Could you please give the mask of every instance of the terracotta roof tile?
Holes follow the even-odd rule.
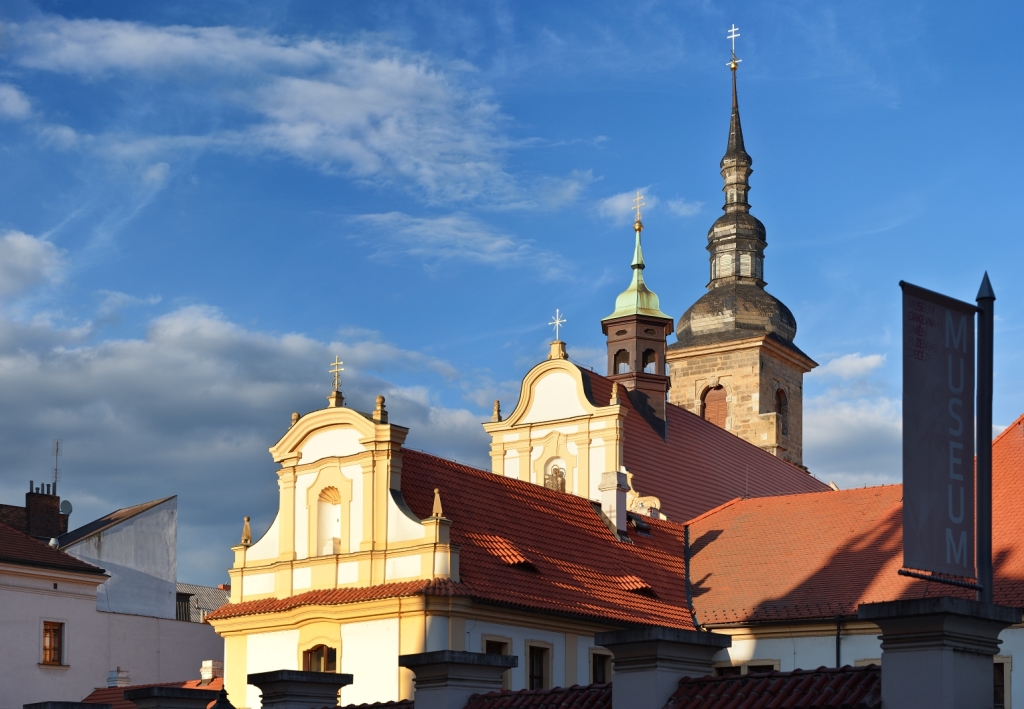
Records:
[[[806,618],[831,618],[836,614],[853,616],[859,603],[938,595],[973,597],[973,591],[898,576],[902,563],[902,485],[893,485],[832,492],[735,500],[691,521],[691,574],[694,602],[699,622],[710,624]],[[1024,525],[1024,415],[995,439],[993,446],[993,559],[995,571],[995,602],[1024,608],[1024,544],[1020,543]]]
[[[500,476],[417,451],[403,451],[402,493],[411,510],[422,519],[432,514],[433,488],[440,488],[446,516],[452,520],[451,540],[460,546],[460,584],[447,581],[415,581],[371,587],[309,592],[285,599],[267,599],[225,605],[207,617],[212,620],[242,615],[277,612],[302,605],[327,605],[409,595],[461,595],[503,605],[593,619],[621,625],[656,624],[687,629],[694,628],[685,595],[682,526],[663,523],[653,526],[650,535],[630,532],[630,543],[617,541],[587,499]],[[649,594],[627,589],[620,580],[624,570],[631,570],[651,588]]]
[[[759,709],[763,707],[798,707],[810,709],[881,709],[881,672],[877,665],[861,667],[825,668],[733,676],[692,678],[681,679],[679,688],[666,705],[665,709]]]
[[[413,700],[397,700],[395,701],[357,704],[344,705],[341,709],[414,709],[414,704]],[[335,709],[326,707],[323,709]]]
[[[827,491],[828,486],[803,470],[779,458],[676,405],[667,404],[667,436],[664,440],[635,409],[627,396],[619,396],[627,411],[625,422],[624,464],[634,476],[633,485],[640,494],[658,497],[663,507],[661,511],[673,521],[682,522],[737,497]],[[612,381],[588,370],[582,370],[594,405],[606,406],[610,400]]]
[[[208,685],[200,685],[201,679],[164,683],[132,685],[128,686],[107,688],[98,688],[81,701],[85,704],[110,704],[113,709],[137,709],[137,705],[131,701],[124,699],[125,690],[153,687],[174,687],[220,691],[223,687],[223,678],[214,678]],[[215,700],[209,702],[213,704]]]
[[[473,695],[464,709],[611,709],[612,684],[593,684],[588,686],[575,685],[571,687],[536,690],[504,691]]]
[[[0,562],[94,574],[105,574],[104,570],[80,560],[60,550],[51,548],[45,543],[16,530],[0,522]]]

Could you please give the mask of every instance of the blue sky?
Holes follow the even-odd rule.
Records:
[[[628,204],[634,190],[644,190],[646,279],[675,318],[702,294],[707,278],[706,234],[723,201],[718,165],[726,144],[730,98],[726,29],[739,25],[740,99],[747,148],[755,161],[750,202],[767,229],[766,281],[798,318],[797,344],[822,365],[805,383],[805,461],[819,477],[847,486],[899,481],[899,279],[971,300],[986,269],[997,294],[995,422],[1005,426],[1024,411],[1021,318],[1023,249],[1016,209],[1022,111],[1018,4],[838,2],[599,2],[580,4],[417,2],[8,2],[0,9],[0,443],[0,500],[16,503],[31,478],[45,479],[52,438],[64,440],[62,494],[75,504],[74,525],[116,508],[169,494],[180,495],[179,577],[199,584],[221,582],[245,513],[262,532],[277,506],[274,467],[267,452],[295,412],[322,407],[335,353],[346,362],[344,389],[352,406],[368,409],[384,393],[395,421],[411,427],[409,445],[486,466],[487,440],[479,426],[496,398],[513,407],[522,375],[544,356],[555,307],[568,315],[564,336],[574,360],[603,367],[600,323],[629,279],[632,240]]]

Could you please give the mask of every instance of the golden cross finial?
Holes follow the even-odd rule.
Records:
[[[567,321],[561,314],[559,309],[556,309],[556,314],[551,322],[547,323],[554,327],[556,336],[556,341],[560,341],[560,327],[566,323]]]
[[[644,198],[640,191],[637,191],[637,196],[633,199],[634,205],[632,208],[636,213],[636,222],[641,222],[641,207],[646,206],[643,200]]]
[[[335,360],[331,365],[330,373],[333,374],[333,391],[339,391],[341,383],[340,376],[340,372],[345,370],[340,366],[344,363],[338,359],[340,358],[336,354]]]
[[[737,59],[735,52],[735,41],[740,35],[738,28],[733,24],[726,37],[732,41],[732,56],[731,61],[727,64],[734,72],[738,68],[738,64],[743,60]]]

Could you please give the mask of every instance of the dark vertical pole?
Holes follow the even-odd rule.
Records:
[[[836,636],[835,640],[836,648],[836,668],[841,668],[841,629],[842,617],[840,614],[836,614],[834,618],[836,626]]]
[[[993,388],[993,337],[995,296],[986,271],[976,299],[979,311],[978,315],[976,435],[976,499],[977,511],[976,550],[977,580],[981,588],[977,593],[977,601],[994,603],[992,556],[992,410]]]

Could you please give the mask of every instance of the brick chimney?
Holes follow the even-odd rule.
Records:
[[[56,492],[56,483],[42,483],[37,487],[33,487],[34,482],[30,481],[30,489],[25,498],[26,520],[26,533],[31,536],[48,540],[59,536],[67,531],[68,515],[60,514],[60,499]]]

